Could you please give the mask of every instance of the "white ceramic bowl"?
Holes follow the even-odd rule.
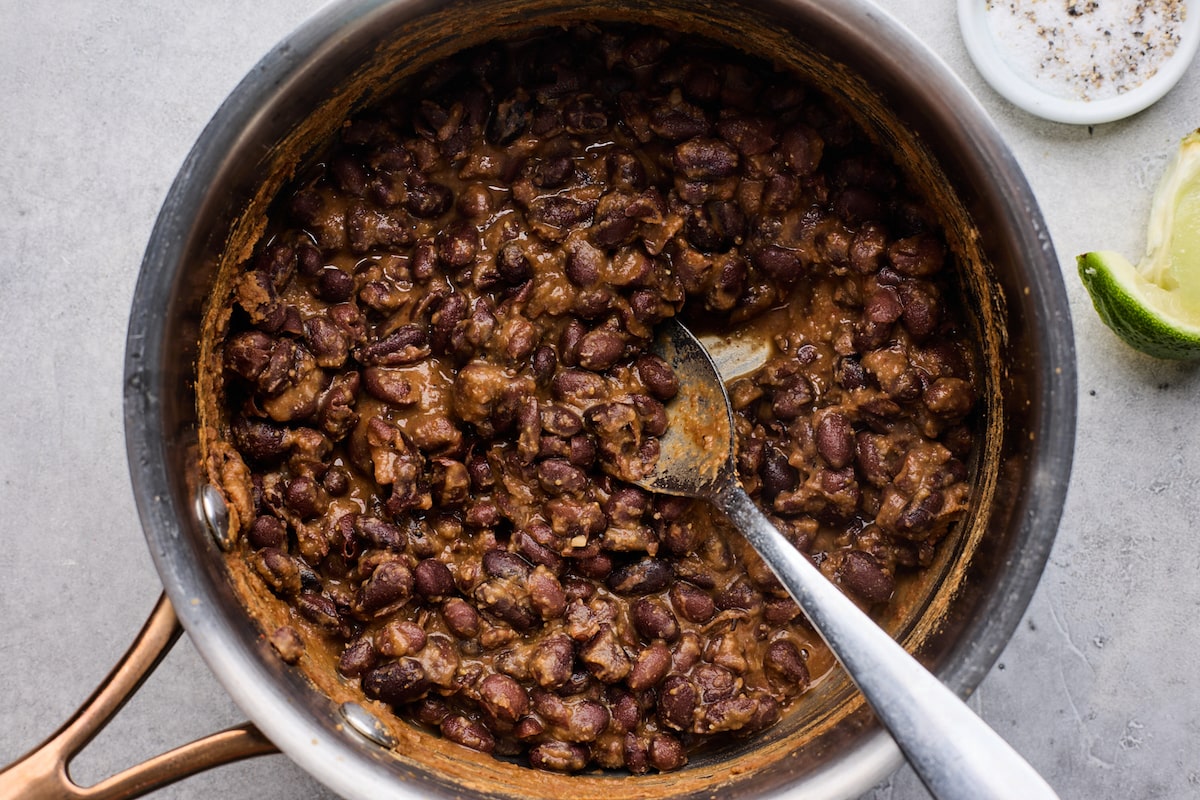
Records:
[[[1200,44],[1200,6],[1188,2],[1179,42],[1173,55],[1163,63],[1155,74],[1137,87],[1113,97],[1091,100],[1065,98],[1048,93],[1026,77],[1016,72],[1005,59],[988,22],[987,0],[957,0],[959,25],[968,53],[985,80],[1000,94],[1016,106],[1032,114],[1052,121],[1074,124],[1097,124],[1118,120],[1142,111],[1165,95],[1179,80],[1190,65]]]

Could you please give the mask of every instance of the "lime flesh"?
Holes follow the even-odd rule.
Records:
[[[1078,272],[1102,320],[1132,347],[1158,358],[1200,359],[1200,130],[1184,137],[1152,200],[1147,236],[1147,251],[1136,267],[1121,254],[1110,251],[1093,251],[1077,258]]]

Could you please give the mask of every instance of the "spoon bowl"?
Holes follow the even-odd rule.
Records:
[[[667,406],[668,428],[660,440],[660,456],[654,472],[638,483],[653,492],[708,499],[726,514],[768,565],[850,675],[928,789],[941,800],[961,798],[1047,800],[1058,796],[1025,760],[824,576],[808,557],[793,547],[756,506],[738,480],[732,408],[716,363],[698,339],[681,323],[671,318],[660,325],[653,348],[674,370],[680,390]]]

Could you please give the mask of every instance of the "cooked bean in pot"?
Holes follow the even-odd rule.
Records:
[[[237,452],[224,486],[248,511],[236,553],[267,592],[292,609],[292,629],[274,635],[289,663],[315,644],[332,649],[342,682],[403,718],[460,745],[548,770],[621,769],[634,773],[679,769],[697,749],[752,734],[776,723],[829,667],[830,657],[773,575],[729,525],[704,502],[651,495],[634,484],[654,469],[678,382],[670,367],[648,349],[657,323],[678,315],[699,330],[767,337],[773,346],[766,364],[731,383],[741,480],[772,521],[839,586],[867,608],[884,609],[902,582],[920,574],[969,503],[968,464],[978,424],[976,360],[953,281],[954,264],[933,212],[895,162],[836,103],[786,71],[691,38],[643,28],[585,26],[482,47],[431,68],[396,96],[351,118],[275,204],[263,238],[232,289],[222,347],[225,438]]]

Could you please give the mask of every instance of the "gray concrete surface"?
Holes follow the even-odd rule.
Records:
[[[8,763],[51,732],[90,692],[129,644],[161,590],[138,524],[126,469],[121,414],[124,331],[140,258],[159,206],[187,150],[227,93],[267,50],[321,4],[312,0],[209,1],[203,4],[104,0],[66,0],[52,4],[0,0],[0,764]],[[1167,98],[1135,118],[1090,129],[1043,122],[1011,108],[985,85],[966,58],[950,0],[888,0],[883,4],[937,51],[981,99],[1009,142],[1040,200],[1069,288],[1078,346],[1080,385],[1076,465],[1057,545],[1028,615],[971,704],[1069,798],[1200,798],[1200,681],[1197,613],[1200,609],[1200,540],[1194,524],[1200,504],[1200,432],[1195,424],[1200,377],[1195,368],[1150,360],[1127,349],[1100,323],[1074,273],[1073,255],[1092,248],[1140,252],[1150,192],[1177,138],[1200,124],[1200,63]],[[242,718],[185,638],[113,725],[75,763],[82,782]],[[161,791],[155,797],[270,800],[331,795],[280,755],[214,770]],[[868,795],[873,800],[907,800],[928,796],[906,768]]]

